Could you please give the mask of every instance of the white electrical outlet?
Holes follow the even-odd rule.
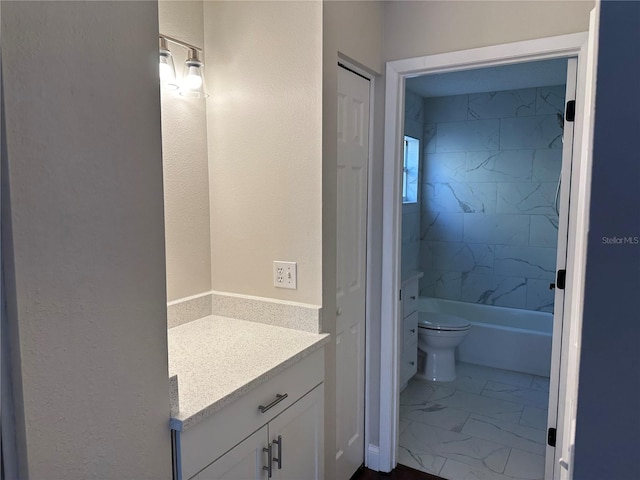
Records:
[[[297,266],[296,262],[274,261],[273,264],[273,276],[274,286],[280,288],[297,289]]]

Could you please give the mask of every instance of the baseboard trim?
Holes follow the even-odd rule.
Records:
[[[367,453],[365,461],[365,466],[371,470],[379,471],[379,446],[371,444],[368,445]]]

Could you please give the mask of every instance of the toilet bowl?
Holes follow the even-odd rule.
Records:
[[[448,382],[456,379],[455,364],[455,347],[463,341],[471,327],[470,322],[462,318],[453,315],[420,311],[418,325],[418,349],[425,354],[424,368],[419,373],[428,380],[443,382]]]

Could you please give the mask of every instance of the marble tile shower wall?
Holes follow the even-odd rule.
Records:
[[[558,218],[555,212],[554,201],[562,157],[562,120],[565,86],[545,87],[424,99],[424,133],[421,196],[420,269],[426,273],[420,282],[420,295],[540,311],[553,311],[553,291],[549,290],[555,271]]]
[[[411,272],[418,271],[420,264],[420,249],[421,245],[420,230],[420,203],[403,204],[402,209],[402,249],[401,268],[405,275]],[[405,134],[419,140],[421,145],[423,145],[424,116],[424,99],[414,92],[407,90],[405,97]],[[408,171],[409,178],[418,178],[419,172],[417,171]],[[410,188],[414,185],[410,180],[409,184]],[[418,191],[418,201],[421,199]]]

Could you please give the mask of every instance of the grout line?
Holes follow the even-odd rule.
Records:
[[[526,407],[526,405],[524,405],[519,418],[518,419],[517,424],[519,425],[526,426],[521,424],[522,417],[524,413],[524,411]]]
[[[440,468],[436,474],[436,475],[440,476],[440,472],[442,472],[442,471],[449,460],[448,458],[444,457],[445,459],[445,461]],[[444,478],[443,476],[442,478]]]
[[[509,451],[509,456],[508,454],[507,459],[505,463],[505,466],[502,472],[504,474],[505,471],[506,473],[506,468],[508,464],[511,454],[513,450],[513,447],[511,447]]]

